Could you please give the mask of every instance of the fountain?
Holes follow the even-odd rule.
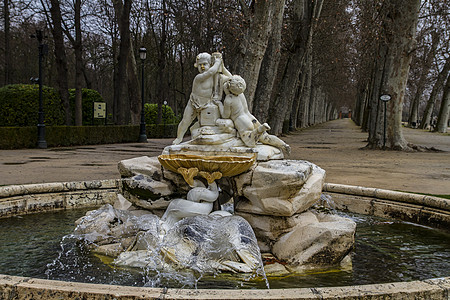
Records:
[[[54,192],[63,191],[77,194],[79,190],[84,190],[85,201],[109,202],[98,209],[91,211],[76,221],[77,226],[72,236],[87,243],[89,251],[105,258],[105,264],[115,268],[140,269],[158,273],[186,274],[196,281],[204,276],[224,274],[246,274],[246,280],[268,276],[288,276],[319,269],[351,268],[350,253],[354,245],[356,224],[349,218],[317,209],[313,206],[320,200],[324,186],[325,171],[312,163],[305,161],[289,160],[290,147],[280,139],[267,133],[271,126],[261,123],[249,113],[244,95],[245,81],[224,68],[220,54],[202,54],[197,57],[196,65],[200,72],[194,80],[192,94],[178,129],[178,137],[157,157],[143,156],[118,162],[122,179],[114,182],[90,182],[55,185],[49,188]],[[118,297],[137,297],[140,293],[150,297],[198,297],[261,298],[265,292],[246,293],[198,292],[174,292],[169,296],[166,289],[122,288],[71,284],[82,294],[91,296],[96,293],[114,293]],[[341,288],[341,292],[329,289],[298,289],[291,291],[271,290],[267,297],[285,297],[311,299],[319,295],[323,298],[343,297],[368,293],[367,289],[358,287],[353,290]],[[0,296],[12,286],[16,289],[27,288],[27,284],[47,285],[45,281],[0,277]],[[450,279],[444,278],[423,286],[435,294],[449,293]],[[30,189],[39,191],[39,187],[8,187],[0,192],[9,196],[31,194]],[[60,202],[45,201],[57,207],[67,207],[74,204],[69,196]],[[441,214],[441,222],[450,224],[447,204],[438,201],[437,205],[448,212]],[[52,281],[55,286],[52,291],[53,295],[67,295],[67,289]],[[184,135],[196,117],[197,121],[191,128],[191,139],[182,143]],[[18,201],[7,209],[6,214],[22,210]],[[410,290],[412,285],[398,285],[399,293]],[[332,192],[339,188],[329,185],[324,187]],[[349,208],[351,204],[347,203],[342,208]],[[25,204],[32,209],[34,204]],[[222,92],[226,95],[222,103]]]
[[[248,110],[244,92],[246,85],[244,79],[237,75],[232,75],[224,68],[220,53],[213,54],[213,63],[209,54],[202,53],[197,58],[199,73],[194,80],[191,96],[178,129],[178,135],[171,146],[167,146],[159,157],[140,157],[119,162],[119,167],[124,185],[120,203],[103,207],[78,221],[75,233],[92,243],[93,251],[114,257],[113,265],[128,267],[142,267],[154,269],[191,269],[200,273],[224,271],[231,272],[253,273],[264,276],[262,259],[258,247],[264,252],[265,259],[275,261],[265,270],[271,274],[284,275],[309,269],[339,265],[353,248],[356,224],[352,220],[336,215],[321,213],[309,209],[319,199],[324,181],[325,171],[309,162],[284,159],[290,152],[290,147],[278,137],[268,134],[269,125],[260,123]],[[191,128],[191,139],[181,143],[187,128],[196,118],[197,122]],[[222,90],[226,95],[222,103]],[[230,212],[223,207],[232,207]]]

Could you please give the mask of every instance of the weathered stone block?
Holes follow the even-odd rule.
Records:
[[[162,173],[161,166],[159,162],[157,157],[140,156],[135,158],[119,161],[118,166],[119,172],[122,177],[132,177],[141,174],[146,175],[156,180],[160,180],[162,177]]]
[[[285,160],[278,160],[259,163],[251,172],[235,178],[236,183],[237,193],[248,200],[243,202],[241,197],[236,207],[236,211],[246,212],[255,214],[281,216],[290,216],[305,211],[311,207],[320,197],[321,192],[325,177],[325,171],[311,163],[305,161]]]
[[[339,263],[348,253],[352,248],[354,244],[354,236],[356,228],[356,223],[352,220],[340,216],[321,213],[317,215],[317,222],[301,222],[293,228],[291,232],[285,234],[275,243],[272,249],[273,254],[279,259],[287,262],[292,271],[297,271],[312,266],[316,267],[333,265]]]

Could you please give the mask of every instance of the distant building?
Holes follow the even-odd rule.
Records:
[[[352,114],[351,108],[350,110],[347,106],[343,106],[340,108],[339,115],[339,119],[346,118],[351,118],[351,112]]]

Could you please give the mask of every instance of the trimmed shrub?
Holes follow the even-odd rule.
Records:
[[[0,126],[34,126],[38,124],[39,92],[39,85],[17,84],[0,87]],[[58,93],[54,88],[43,86],[44,121],[46,125],[64,125],[65,120],[63,107]],[[83,125],[90,125],[94,124],[93,113],[94,102],[105,102],[97,91],[89,89],[82,89],[82,99]],[[74,123],[75,89],[69,89],[69,98],[72,115],[72,120]],[[99,119],[94,122],[100,124],[104,124],[104,119]]]
[[[145,120],[146,124],[157,124],[158,116],[158,106],[157,104],[153,104],[146,103],[144,106]],[[173,111],[170,106],[166,105],[162,105],[162,123],[165,124],[175,124],[180,123],[178,119],[175,115]]]
[[[33,85],[23,84],[15,84],[13,85],[8,85],[0,88],[0,126],[34,126],[38,124],[39,98],[39,87],[37,84]],[[58,94],[52,87],[43,86],[43,91],[44,121],[46,125],[60,125],[64,124],[64,111]]]
[[[46,126],[46,135],[45,137],[48,147],[69,146],[83,145],[102,144],[116,143],[137,142],[139,138],[139,125],[116,125],[112,126]],[[0,127],[0,149],[37,148],[37,126],[28,126],[26,127]],[[156,125],[152,124],[146,126],[148,138],[172,138],[176,136],[177,124]]]
[[[106,120],[102,119],[93,119],[94,102],[105,102],[99,93],[95,90],[83,88],[82,91],[82,125],[104,124]],[[75,89],[69,89],[69,98],[71,110],[73,112],[72,117],[72,121],[74,124],[75,98]]]

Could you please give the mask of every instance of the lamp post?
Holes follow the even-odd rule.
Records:
[[[385,149],[386,145],[386,136],[387,118],[387,103],[391,98],[392,97],[388,94],[383,94],[380,96],[380,100],[384,102],[384,134],[383,149]]]
[[[141,86],[142,92],[141,90],[142,100],[141,114],[140,131],[139,142],[143,142],[144,143],[149,142],[147,141],[146,128],[145,118],[144,105],[144,62],[146,58],[146,48],[142,47],[139,50],[139,54],[141,61]]]
[[[163,136],[165,139],[166,135],[166,111],[168,102],[166,101],[164,101],[163,104],[164,104],[163,109]]]
[[[44,120],[43,97],[42,90],[43,80],[42,67],[43,57],[48,50],[47,45],[42,43],[44,36],[42,30],[36,30],[36,35],[31,36],[37,38],[39,45],[38,47],[39,51],[39,76],[37,80],[39,87],[39,100],[38,123],[37,127],[38,131],[38,142],[37,144],[38,148],[45,149],[47,148],[47,143],[45,139],[45,127]]]

